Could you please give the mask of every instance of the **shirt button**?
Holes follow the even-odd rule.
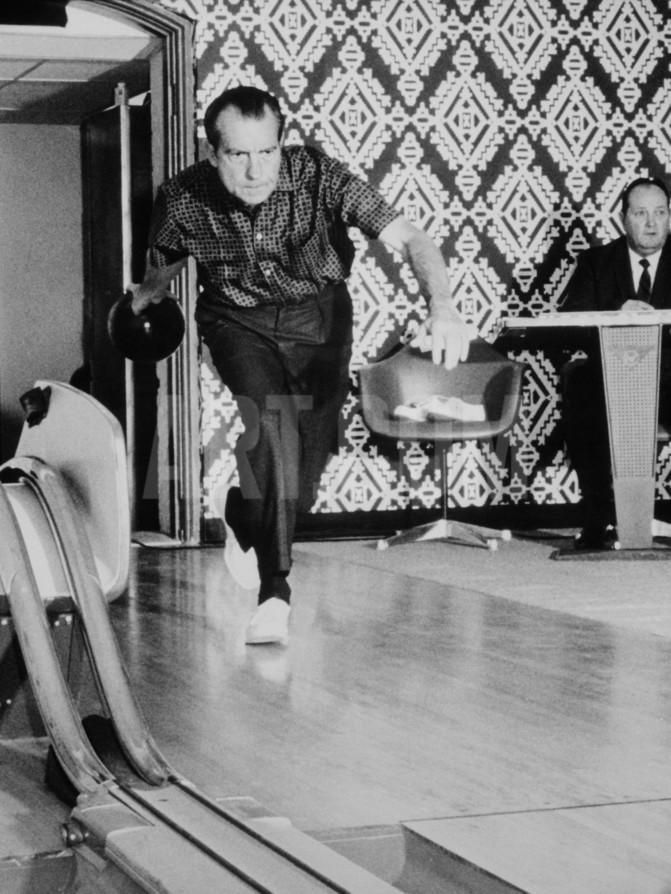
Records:
[[[256,241],[259,242],[263,240],[263,234],[260,232],[259,231],[256,235]]]

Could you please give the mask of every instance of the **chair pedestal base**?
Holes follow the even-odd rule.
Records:
[[[386,549],[393,546],[423,541],[438,540],[493,550],[497,549],[499,540],[511,540],[511,534],[509,530],[494,529],[481,526],[457,522],[442,518],[439,520],[403,531],[377,542],[377,549]]]

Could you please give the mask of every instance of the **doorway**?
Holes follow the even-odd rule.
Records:
[[[159,532],[157,451],[158,389],[157,363],[147,362],[128,363],[111,342],[106,328],[109,313],[130,282],[140,282],[144,275],[148,233],[152,205],[151,132],[150,92],[140,95],[139,102],[130,103],[124,84],[116,88],[114,105],[86,116],[81,123],[82,217],[84,296],[82,349],[84,355],[81,375],[85,389],[116,417],[124,430],[127,448],[130,512],[134,531]]]
[[[115,66],[94,57],[95,41],[109,42],[113,33],[124,48],[145,38],[145,50],[120,63],[123,79],[134,78],[144,68],[151,98],[151,150],[152,188],[193,160],[195,139],[193,121],[192,22],[144,0],[59,0],[59,4],[79,28],[90,27],[97,18],[102,28],[98,34],[67,34],[64,28],[60,36],[63,49],[59,60],[42,60],[45,35],[43,30],[38,37],[29,26],[24,27],[18,41],[15,35],[9,53],[0,40],[0,124],[20,120],[21,115],[37,127],[40,114],[71,113],[82,96],[89,98],[86,113],[114,104],[112,97],[106,101],[97,98],[108,75],[118,82],[120,73],[109,71]],[[193,326],[188,325],[185,340],[177,355],[157,367],[156,438],[152,448],[152,460],[161,471],[156,483],[157,495],[156,528],[182,542],[198,542],[200,529],[200,483],[197,385],[198,379],[197,344]],[[191,306],[195,277],[191,268],[184,273],[176,288],[188,322],[192,319]],[[48,376],[66,380],[83,356],[70,353],[67,370],[54,363]],[[30,98],[19,111],[9,112],[10,101],[27,88]],[[100,70],[84,81],[81,72],[98,61]],[[0,395],[4,401],[5,376],[0,376]],[[53,123],[45,132],[53,135],[57,130]],[[29,62],[19,71],[20,57]],[[79,263],[73,248],[72,264]],[[145,481],[135,483],[144,490]],[[69,126],[76,126],[70,117]]]

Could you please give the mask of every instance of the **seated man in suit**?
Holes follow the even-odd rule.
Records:
[[[582,253],[560,303],[560,311],[593,311],[671,309],[671,243],[668,239],[670,214],[668,187],[661,179],[642,177],[630,182],[621,196],[621,213],[624,235],[604,245],[590,248]],[[578,476],[583,498],[583,529],[576,541],[576,548],[589,549],[610,548],[615,540],[611,469],[605,401],[598,343],[591,342],[585,358],[569,362],[562,372],[564,430],[568,455]],[[660,384],[660,416],[669,415],[671,388],[671,351],[663,351]]]

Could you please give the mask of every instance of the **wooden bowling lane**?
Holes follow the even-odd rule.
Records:
[[[582,592],[586,606],[598,598],[576,569],[564,611],[528,603],[532,576],[522,573],[526,599],[486,592],[487,575],[478,576],[479,592],[465,587],[456,567],[476,552],[438,543],[421,547],[445,555],[445,573],[428,579],[418,564],[416,547],[374,566],[359,560],[352,543],[342,542],[327,552],[297,548],[291,638],[288,647],[245,647],[244,630],[256,597],[231,582],[220,549],[133,549],[129,592],[109,607],[135,693],[161,750],[176,768],[212,796],[255,803],[366,864],[369,841],[376,840],[383,855],[401,823],[405,826],[405,854],[375,858],[389,881],[411,894],[486,894],[525,890],[534,894],[667,893],[667,806],[670,801],[669,746],[671,739],[671,624],[660,614],[659,633],[623,626],[621,611],[612,625],[604,612],[595,620],[576,610]],[[37,804],[3,784],[0,800],[5,830],[32,829],[36,850],[57,853],[61,817],[55,804]],[[510,571],[512,543],[504,557],[478,552],[477,566]],[[617,852],[624,866],[622,885],[598,886],[595,879],[614,880]],[[477,874],[446,879],[453,861]],[[429,879],[416,871],[430,864],[440,862],[440,876]],[[565,563],[551,563],[552,573],[567,577]],[[645,599],[646,577],[642,570],[638,598]],[[51,842],[36,833],[50,827]],[[509,865],[528,873],[509,876]],[[0,771],[15,773],[10,759]],[[13,742],[3,756],[23,747]],[[593,875],[577,873],[585,863]]]
[[[671,777],[668,772],[671,731],[671,642],[666,639],[433,582],[409,574],[391,574],[347,562],[348,544],[343,542],[341,560],[297,552],[291,641],[287,648],[243,646],[243,631],[255,596],[232,585],[219,550],[136,550],[130,595],[112,606],[113,621],[152,731],[171,762],[202,787],[220,795],[252,797],[304,829],[333,829],[453,816],[550,809],[671,797]]]
[[[405,825],[406,875],[413,890],[419,887],[426,894],[446,889],[455,892],[474,890],[481,894],[514,894],[521,891],[531,894],[565,894],[570,891],[599,894],[671,894],[671,861],[669,857],[669,842],[671,838],[671,800],[651,801],[504,814],[495,814],[420,821]]]

